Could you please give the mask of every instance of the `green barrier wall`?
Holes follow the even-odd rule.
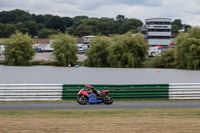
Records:
[[[109,95],[113,97],[114,100],[130,100],[155,99],[169,99],[169,85],[167,84],[123,84],[119,85],[109,84],[92,84],[95,88],[96,89],[100,91],[106,90],[110,90]],[[62,96],[62,100],[76,100],[77,96],[77,92],[78,93],[80,89],[84,88],[84,84],[64,84],[63,87]]]

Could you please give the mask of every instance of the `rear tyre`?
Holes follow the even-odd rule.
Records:
[[[113,103],[113,101],[112,97],[111,97],[107,95],[106,96],[102,98],[102,100],[104,103],[108,105]]]
[[[83,95],[82,96],[78,96],[77,99],[77,103],[79,103],[81,105],[86,105],[88,102],[88,98]]]

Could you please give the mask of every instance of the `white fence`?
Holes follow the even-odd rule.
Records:
[[[62,85],[64,84],[0,84],[0,101],[52,101],[61,100],[62,96]]]
[[[63,84],[0,84],[0,101],[53,101],[62,100],[62,96]],[[200,83],[170,83],[169,86],[169,99],[200,99]]]
[[[169,86],[169,99],[200,99],[200,83],[170,83]]]

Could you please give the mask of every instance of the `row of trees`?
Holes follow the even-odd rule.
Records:
[[[193,27],[192,29],[191,27],[187,33],[181,33],[177,36],[176,41],[177,47],[166,52],[161,54],[161,56],[154,59],[153,60],[153,65],[154,67],[169,68],[191,69],[200,69],[200,27]]]
[[[91,35],[89,34],[96,35],[106,35],[106,36],[110,34],[123,34],[128,32],[137,33],[139,29],[142,25],[143,24],[141,20],[136,19],[132,18],[127,18],[123,15],[117,15],[116,19],[103,17],[101,18],[90,18],[87,16],[77,16],[72,18],[68,17],[64,17],[56,16],[48,14],[44,15],[39,15],[31,14],[28,12],[22,10],[16,9],[16,10],[0,12],[0,38],[4,37],[5,38],[9,37],[12,34],[17,30],[23,33],[27,33],[33,37],[44,38],[48,37],[48,36],[53,34],[57,34],[60,32],[64,33],[66,32],[71,35],[78,36]],[[181,19],[177,19],[172,22],[172,32],[175,37],[177,35],[179,30],[185,25],[186,29],[191,26],[182,24]]]
[[[127,33],[123,35],[118,35],[110,38],[103,36],[98,36],[91,44],[91,49],[86,52],[88,58],[86,61],[86,65],[93,67],[139,67],[145,59],[149,45],[148,44],[141,34],[137,34],[134,36],[131,35],[131,33]],[[12,35],[10,38],[5,40],[5,53],[4,51],[5,59],[5,63],[8,65],[29,65],[29,61],[31,60],[34,55],[34,51],[32,47],[32,39],[28,34],[24,34],[20,32],[16,32],[16,34]],[[54,41],[52,45],[54,49],[53,54],[55,57],[57,65],[63,66],[74,65],[77,60],[76,54],[78,53],[78,49],[76,45],[76,39],[72,36],[62,33],[57,34],[59,35],[52,35],[51,37]]]
[[[191,28],[191,26],[186,24],[182,24],[182,23],[181,19],[175,19],[172,23],[172,36],[175,37],[179,34],[179,30],[183,30],[188,31],[189,28]]]
[[[22,32],[17,31],[16,33],[12,35],[9,39],[5,39],[4,46],[5,44],[5,49],[4,53],[5,57],[5,64],[10,65],[17,65],[26,66],[30,64],[30,61],[33,57],[35,53],[35,52],[32,46],[33,42],[32,38],[26,33],[26,34],[20,33]],[[57,35],[52,35],[51,37],[54,41],[52,45],[52,46],[54,49],[53,54],[57,63],[57,65],[64,66],[68,66],[69,64],[74,65],[75,61],[76,63],[77,58],[76,54],[78,53],[78,49],[76,45],[76,39],[73,37],[67,34],[60,33]]]
[[[147,52],[149,46],[147,42],[140,33],[133,36],[129,33],[121,35],[117,35],[111,38],[103,36],[98,36],[91,44],[91,49],[86,52],[88,58],[85,62],[85,66],[98,67],[124,67],[128,68],[141,67],[146,58]],[[166,52],[161,54],[161,56],[157,57],[152,60],[153,67],[168,68],[194,69],[200,69],[200,27],[193,27],[186,33],[181,33],[176,37],[177,48],[171,49]],[[8,65],[27,65],[34,55],[34,51],[32,47],[32,39],[28,34],[24,34],[20,32],[16,32],[16,34],[12,35],[10,38],[5,40],[5,49],[4,53],[5,57],[5,63]],[[57,64],[61,66],[68,66],[69,64],[74,65],[77,59],[78,48],[76,46],[76,39],[72,36],[62,33],[57,34],[50,37],[54,40],[53,45],[54,51],[53,51]]]
[[[95,67],[126,67],[126,68],[130,67],[134,68],[135,67],[140,67],[142,62],[144,61],[146,56],[147,56],[147,51],[149,46],[147,42],[143,37],[141,34],[137,34],[134,36],[131,35],[131,33],[127,33],[123,35],[117,35],[111,38],[108,38],[104,36],[100,36],[95,39],[91,44],[91,48],[90,50],[86,52],[86,54],[88,58],[86,61],[86,65],[88,66]]]
[[[64,17],[56,16],[48,14],[44,15],[39,15],[31,14],[22,10],[16,9],[16,10],[0,12],[0,31],[4,30],[4,34],[0,32],[0,37],[8,37],[14,32],[13,31],[18,30],[23,33],[28,33],[32,36],[37,36],[40,38],[48,37],[50,35],[54,33],[60,32],[64,33],[66,32],[71,35],[79,36],[90,35],[90,34],[95,35],[101,35],[118,34],[122,34],[127,32],[130,31],[134,33],[138,32],[139,27],[142,26],[142,22],[140,20],[131,18],[132,19],[125,18],[125,16],[123,15],[119,15],[115,18],[117,19],[109,18],[90,18],[87,16],[77,16],[72,18],[68,17]],[[4,29],[11,29],[8,31],[12,31],[12,32],[8,32]]]

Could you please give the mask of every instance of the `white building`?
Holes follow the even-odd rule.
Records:
[[[88,36],[84,36],[83,39],[83,43],[86,44],[90,44],[91,41],[97,37],[95,36],[90,35]]]
[[[171,42],[171,19],[167,18],[152,18],[150,19],[146,19],[145,21],[146,25],[145,23],[141,29],[140,28],[140,33],[143,33],[145,38],[149,41],[147,42],[152,46],[150,47],[156,46],[158,45],[163,47],[163,49],[167,49],[169,46]]]
[[[34,39],[34,47],[37,51],[38,52],[52,52],[54,49],[51,47],[52,45],[53,40],[50,40],[46,38],[44,39]]]

